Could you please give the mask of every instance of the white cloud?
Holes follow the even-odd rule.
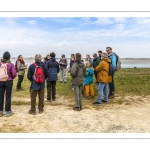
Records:
[[[100,17],[102,18],[96,18],[98,19],[94,22],[93,23],[93,24],[98,25],[104,25],[102,26],[107,25],[109,25],[114,23],[114,21],[110,18]]]
[[[33,25],[31,26],[37,25],[37,21],[35,20],[30,20],[26,22],[31,25]]]

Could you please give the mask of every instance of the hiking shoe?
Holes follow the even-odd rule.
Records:
[[[114,93],[110,94],[109,93],[108,99],[113,99],[114,97]]]
[[[0,117],[4,116],[3,115],[3,112],[0,112]]]
[[[102,105],[102,103],[96,102],[94,102],[93,105]]]
[[[80,111],[80,107],[73,107],[73,110]]]
[[[39,114],[42,114],[44,111],[45,110],[39,110]]]
[[[107,103],[108,103],[108,101],[102,100],[102,102]]]
[[[62,81],[59,82],[62,83]]]
[[[36,115],[36,112],[31,110],[29,110],[29,114]]]
[[[84,100],[88,100],[89,98],[88,97],[84,97]]]
[[[6,117],[9,117],[15,114],[11,111],[12,112],[7,112],[6,115]]]

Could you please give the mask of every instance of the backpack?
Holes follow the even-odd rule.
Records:
[[[120,70],[121,66],[121,61],[118,55],[116,54],[115,53],[116,57],[116,67],[115,71],[116,71]]]
[[[40,65],[39,67],[36,63],[34,63],[35,69],[33,77],[36,82],[36,83],[41,84],[44,82],[44,76],[43,69]]]
[[[7,63],[5,64],[1,63],[0,70],[0,81],[7,81],[8,80],[7,69]]]
[[[110,62],[109,67],[109,73],[108,74],[109,76],[113,76],[115,71],[115,68],[114,67]]]

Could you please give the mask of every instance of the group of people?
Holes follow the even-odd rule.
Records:
[[[42,61],[42,57],[39,53],[35,55],[35,61],[28,67],[27,78],[31,83],[30,88],[31,104],[31,108],[28,113],[35,115],[36,113],[36,98],[38,93],[39,100],[38,107],[39,113],[43,113],[44,109],[44,97],[45,81],[47,85],[47,101],[55,101],[56,97],[56,83],[58,79],[58,74],[60,71],[60,83],[64,82],[65,84],[67,81],[66,72],[68,71],[72,79],[71,84],[74,90],[75,98],[75,105],[72,109],[78,111],[82,110],[82,94],[84,90],[85,99],[88,99],[91,94],[92,99],[94,96],[93,81],[93,77],[95,74],[96,83],[98,86],[98,97],[97,101],[92,104],[97,105],[102,105],[102,99],[104,92],[104,102],[108,103],[108,98],[114,98],[115,87],[114,86],[114,76],[109,76],[109,67],[111,63],[116,68],[116,55],[112,51],[112,47],[107,47],[105,54],[100,50],[98,54],[93,54],[93,60],[87,53],[85,61],[82,60],[80,53],[72,54],[70,61],[69,68],[67,68],[68,64],[67,60],[64,54],[61,57],[60,62],[56,61],[55,55],[54,51],[45,57],[44,61]],[[9,52],[5,52],[1,60],[0,65],[0,117],[3,116],[5,111],[7,117],[8,117],[14,114],[11,108],[11,96],[13,84],[13,79],[18,75],[18,80],[16,88],[17,91],[23,90],[21,84],[23,80],[25,72],[25,69],[27,69],[27,66],[24,61],[22,55],[19,55],[17,60],[15,64],[11,63],[10,58],[11,57]],[[5,110],[4,107],[4,95],[6,91],[6,95]],[[108,90],[108,85],[109,87],[109,93]]]

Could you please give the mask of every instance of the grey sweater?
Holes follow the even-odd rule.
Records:
[[[75,62],[72,67],[70,75],[71,75],[72,79],[72,84],[79,85],[83,85],[84,79],[84,77],[86,70],[85,64],[80,61],[76,62]]]

